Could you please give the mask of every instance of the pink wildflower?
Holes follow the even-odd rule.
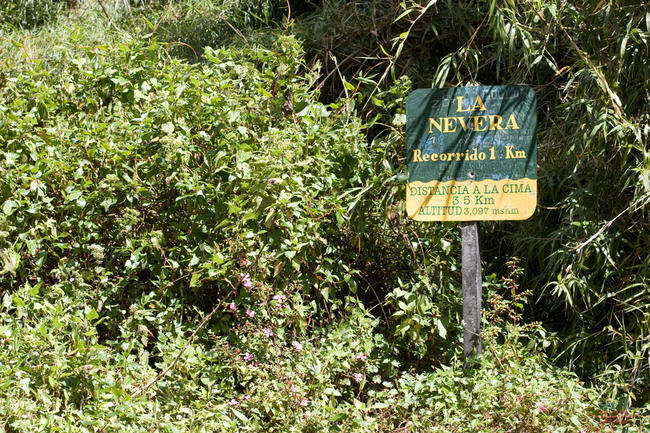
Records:
[[[368,356],[364,353],[360,353],[357,355],[357,359],[362,360],[360,361],[365,361],[367,357]]]
[[[253,310],[247,309],[246,312],[246,316],[250,318],[254,317],[255,314]]]
[[[249,264],[249,263],[248,259],[244,258],[240,260],[241,265],[244,266],[248,266]]]
[[[541,403],[536,401],[535,406],[540,412],[545,412],[549,409]]]
[[[269,328],[263,328],[262,331],[262,333],[265,337],[270,338],[272,335],[273,337],[273,331]]]
[[[253,357],[253,355],[247,352],[246,352],[243,358],[244,360],[248,361],[252,361]]]
[[[273,300],[274,299],[279,303],[277,304],[282,305],[285,300],[286,300],[286,296],[282,294],[277,294],[273,296]]]
[[[236,311],[237,309],[237,307],[235,303],[233,302],[232,301],[229,305],[229,309],[233,311]]]
[[[248,273],[241,273],[240,276],[240,281],[244,287],[248,288],[249,290],[252,286],[252,282]]]
[[[303,398],[299,401],[299,405],[303,407],[306,407],[308,404],[308,399],[304,398]]]
[[[358,372],[353,374],[353,378],[357,383],[362,381],[363,379],[363,374]]]
[[[250,401],[250,396],[246,395],[244,395],[243,394],[242,399],[246,401]]]
[[[296,352],[300,352],[303,348],[302,344],[300,342],[294,341],[292,344],[294,347],[296,351]]]
[[[235,406],[239,403],[238,402],[237,400],[233,398],[234,399],[232,399],[227,403],[231,406]]]

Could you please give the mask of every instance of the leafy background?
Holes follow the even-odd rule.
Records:
[[[0,427],[5,431],[365,431],[561,432],[648,431],[650,312],[647,203],[650,196],[648,142],[648,39],[650,16],[637,2],[453,2],[323,0],[319,2],[104,0],[99,1],[11,0],[0,5],[0,171],[0,299]],[[539,100],[539,207],[526,223],[483,223],[481,236],[484,273],[484,356],[470,369],[462,369],[459,228],[454,224],[418,224],[404,216],[404,103],[409,91],[420,87],[515,83],[531,85]]]

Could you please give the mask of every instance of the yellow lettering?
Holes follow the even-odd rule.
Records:
[[[525,159],[526,155],[525,151],[521,150],[515,150],[513,154],[513,146],[511,145],[509,146],[505,146],[506,154],[505,160],[506,159]]]
[[[429,132],[430,134],[433,133],[433,127],[435,127],[440,132],[442,132],[442,120],[439,124],[434,118],[430,118]]]
[[[463,97],[462,96],[458,96],[457,98],[456,96],[457,102],[457,112],[469,112],[470,110],[469,108],[463,109],[462,105],[463,99]]]
[[[499,115],[490,115],[490,123],[489,130],[502,130],[503,128],[501,125],[502,117]]]
[[[460,124],[464,132],[465,131],[467,130],[467,126],[464,118],[460,117],[456,117],[456,118]]]
[[[520,129],[515,118],[514,114],[511,114],[504,129]]]
[[[483,111],[487,110],[480,96],[477,96],[472,107],[463,108],[463,97],[461,96],[456,97],[457,101],[457,112]]]
[[[413,154],[413,162],[422,162],[421,153],[422,153],[421,149],[414,149]]]
[[[486,116],[473,116],[472,118],[474,121],[474,131],[484,131],[487,129],[487,125],[485,124]]]
[[[429,161],[430,157],[431,156],[427,153],[425,153],[422,158],[424,162],[425,160],[425,162],[428,161]]]
[[[444,120],[444,128],[443,132],[448,133],[457,131],[456,130],[456,126],[455,124],[456,118],[452,117],[445,117]]]
[[[438,154],[434,153],[433,153],[429,156],[431,157],[431,161],[437,161],[438,157]]]
[[[483,102],[478,94],[472,109],[474,111],[485,111],[487,110],[483,103]]]

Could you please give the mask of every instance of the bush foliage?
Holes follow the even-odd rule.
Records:
[[[279,2],[111,2],[79,4],[79,17],[62,15],[43,26],[41,39],[5,20],[0,77],[0,300],[0,426],[7,431],[375,431],[560,432],[645,431],[649,411],[641,407],[647,379],[647,258],[639,253],[646,236],[639,219],[647,192],[642,164],[645,110],[640,98],[618,88],[635,84],[615,77],[602,58],[573,49],[573,44],[592,47],[577,37],[581,26],[606,23],[613,34],[631,34],[623,46],[604,45],[620,58],[616,67],[643,70],[643,15],[630,5],[611,12],[595,4],[589,21],[581,9],[559,4],[480,2],[458,8],[450,4],[323,1],[292,9]],[[541,209],[532,221],[519,225],[486,225],[497,234],[486,235],[485,356],[470,369],[461,369],[459,230],[452,224],[416,224],[403,216],[404,99],[423,79],[427,85],[528,82],[536,88],[543,112],[539,133]],[[586,376],[607,372],[608,394],[550,363],[544,353],[553,353]],[[596,199],[609,184],[621,192],[605,205]],[[435,74],[414,73],[428,60],[437,62]],[[566,333],[557,329],[560,312],[572,323]],[[373,29],[375,38],[361,38],[360,22]],[[358,23],[346,34],[340,23]],[[28,3],[14,3],[26,15]],[[603,19],[614,12],[618,21]]]

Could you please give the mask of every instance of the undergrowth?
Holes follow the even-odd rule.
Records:
[[[403,218],[403,167],[404,99],[412,89],[412,79],[397,77],[386,87],[370,75],[353,78],[340,74],[341,94],[333,98],[324,85],[332,66],[312,61],[314,45],[296,39],[286,11],[276,3],[108,2],[79,4],[51,20],[23,30],[3,24],[0,82],[0,195],[0,298],[0,425],[6,431],[314,431],[567,432],[648,431],[648,410],[628,396],[583,383],[575,374],[551,364],[545,352],[562,347],[561,337],[521,313],[535,308],[537,288],[522,287],[524,271],[516,258],[486,276],[485,355],[470,369],[462,369],[459,230],[452,224],[422,225]],[[403,18],[427,17],[430,10],[414,9]],[[217,21],[196,25],[212,13]]]

